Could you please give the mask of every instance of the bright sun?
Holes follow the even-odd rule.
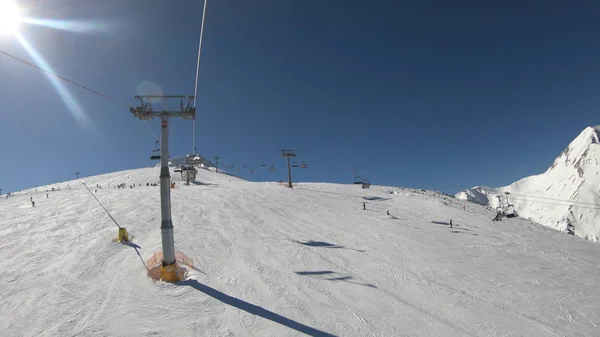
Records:
[[[0,0],[0,36],[5,35],[11,35],[17,33],[22,20],[20,13],[19,8],[13,1],[9,0]]]

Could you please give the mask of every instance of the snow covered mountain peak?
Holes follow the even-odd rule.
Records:
[[[504,209],[512,206],[518,214],[531,220],[558,230],[589,239],[593,241],[600,241],[600,126],[591,126],[586,128],[565,148],[544,173],[524,178],[508,186],[497,188],[484,187],[478,186],[459,193],[455,196],[460,199]]]
[[[551,166],[548,171],[552,170],[559,166],[572,167],[578,170],[579,177],[582,177],[584,172],[584,168],[587,163],[595,162],[597,157],[593,155],[599,154],[597,148],[600,143],[600,126],[593,127],[588,127],[581,132],[561,153]],[[591,153],[590,150],[594,150]]]

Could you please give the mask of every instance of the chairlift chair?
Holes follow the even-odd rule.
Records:
[[[262,162],[261,165],[261,167],[266,167],[266,163],[264,162]]]
[[[275,168],[272,164],[269,169],[271,171],[275,171]]]
[[[187,181],[189,176],[189,181],[195,181],[196,177],[197,171],[193,166],[189,165],[182,165],[179,170],[181,173],[182,180]]]
[[[161,158],[161,151],[159,147],[158,146],[158,141],[156,141],[155,144],[155,149],[153,150],[152,151],[150,155],[150,160],[160,160]]]
[[[247,167],[244,163],[242,166],[243,169],[247,168]]]
[[[305,169],[305,167],[306,169],[308,165],[307,164],[304,160],[301,166],[301,167]]]
[[[253,174],[254,173],[254,169],[250,169],[250,173]]]
[[[295,161],[294,160],[291,164],[291,167],[297,168],[299,166],[297,162]]]
[[[513,218],[518,216],[515,210],[513,205],[511,204],[510,203],[506,209],[505,214],[506,218]]]
[[[158,150],[152,150],[152,153],[150,155],[150,160],[159,160],[161,159],[161,155],[160,150],[156,149]]]

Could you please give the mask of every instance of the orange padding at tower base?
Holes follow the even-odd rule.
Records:
[[[162,251],[156,251],[147,261],[147,267],[149,276],[155,280],[160,280],[168,282],[176,282],[184,279],[187,270],[179,265],[186,265],[193,268],[193,260],[180,251],[175,251],[176,264],[163,267],[162,265],[163,255]]]

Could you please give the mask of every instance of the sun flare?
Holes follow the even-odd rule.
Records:
[[[22,17],[20,13],[20,10],[16,3],[10,0],[0,0],[0,36],[7,35],[13,35],[17,33],[20,25],[22,21]]]

